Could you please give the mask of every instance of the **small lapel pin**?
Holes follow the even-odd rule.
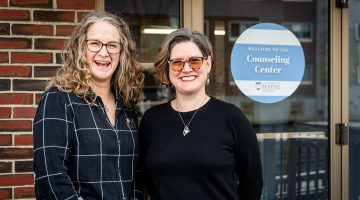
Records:
[[[127,118],[125,119],[125,123],[129,129],[130,127],[131,129],[136,128],[134,121],[131,119]]]

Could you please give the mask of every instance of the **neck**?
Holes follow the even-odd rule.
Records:
[[[112,96],[112,93],[110,89],[110,84],[106,82],[97,82],[93,81],[91,87],[93,91],[96,95],[101,97],[103,99],[107,99]]]
[[[208,97],[206,94],[207,93],[203,93],[195,96],[187,96],[177,95],[177,96],[174,103],[175,103],[175,107],[177,111],[184,112],[186,112],[198,109],[199,108],[205,103]]]

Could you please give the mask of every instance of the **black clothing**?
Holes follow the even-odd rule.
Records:
[[[36,195],[38,199],[82,199],[89,200],[110,199],[125,200],[143,197],[143,189],[137,187],[134,179],[136,171],[138,156],[138,142],[137,115],[134,109],[127,109],[123,107],[120,99],[116,99],[116,121],[114,126],[110,123],[100,97],[99,96],[95,105],[90,105],[74,94],[62,92],[54,87],[44,93],[40,101],[33,125],[34,137],[34,162]]]
[[[219,100],[212,97],[206,104],[199,109],[189,126],[190,132],[185,137],[182,133],[184,126],[178,114],[171,106],[170,102],[153,107],[144,114],[140,124],[139,130],[141,145],[141,155],[145,170],[147,188],[152,200],[219,200],[260,199],[263,184],[261,162],[256,135],[250,123],[236,106]],[[189,122],[195,111],[180,113],[186,125]]]

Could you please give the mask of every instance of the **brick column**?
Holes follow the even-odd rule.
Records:
[[[68,39],[75,25],[80,21],[82,17],[95,8],[95,0],[39,0],[35,1],[23,0],[0,0],[0,199],[13,199],[34,198],[34,176],[32,166],[33,149],[32,148],[32,124],[38,101],[44,90],[46,81],[55,74],[56,70],[61,66],[60,57],[60,53],[65,43]]]

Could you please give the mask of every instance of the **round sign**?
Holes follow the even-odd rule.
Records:
[[[305,65],[305,60],[303,50],[299,41],[293,33],[286,28],[280,25],[272,23],[260,23],[249,28],[242,33],[236,41],[232,50],[231,57],[231,71],[235,82],[238,88],[247,96],[253,100],[263,103],[274,103],[283,100],[292,94],[298,87],[303,77]]]

